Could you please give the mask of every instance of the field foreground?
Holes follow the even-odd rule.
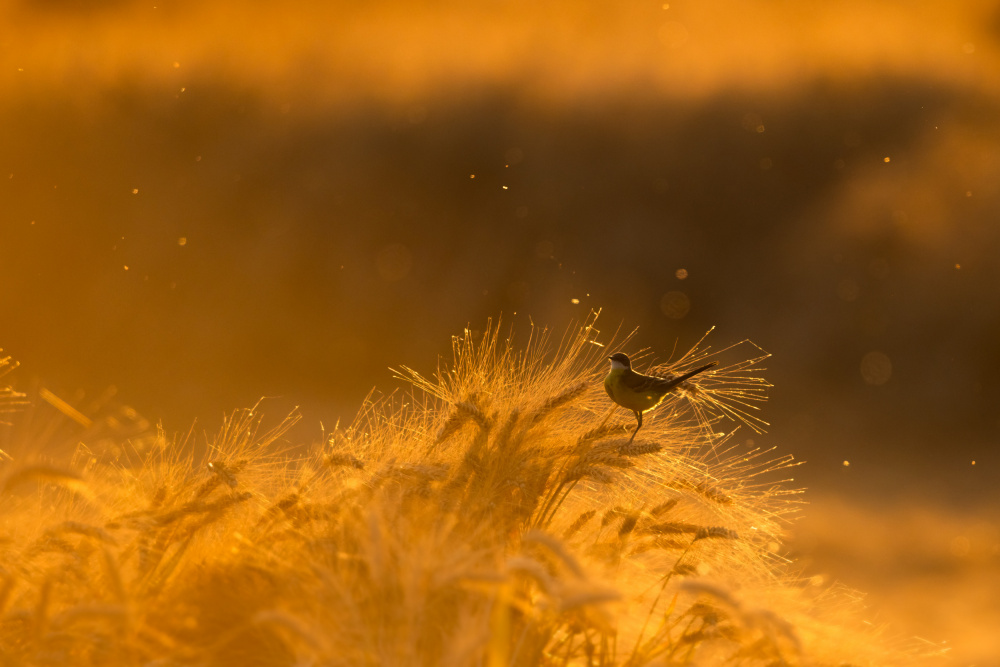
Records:
[[[84,438],[63,459],[31,457],[30,441],[10,444],[2,470],[4,504],[0,590],[0,651],[10,665],[716,665],[908,665],[934,658],[934,648],[906,643],[868,623],[854,594],[804,576],[781,555],[784,521],[799,507],[796,492],[780,482],[792,460],[736,445],[731,418],[759,427],[753,411],[767,386],[758,373],[764,354],[748,343],[717,352],[697,348],[653,372],[680,373],[708,359],[721,362],[663,405],[630,442],[634,419],[612,408],[601,383],[609,350],[627,348],[627,340],[601,344],[590,321],[553,346],[536,330],[521,350],[495,328],[454,338],[454,362],[431,380],[402,368],[412,392],[367,400],[354,424],[336,428],[307,456],[283,441],[294,415],[268,431],[255,409],[232,414],[202,457],[162,434],[115,443]]]

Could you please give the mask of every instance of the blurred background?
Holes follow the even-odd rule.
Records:
[[[160,422],[168,433],[216,429],[223,413],[269,398],[264,409],[277,418],[301,405],[303,440],[319,440],[321,422],[350,421],[369,389],[397,387],[388,368],[405,364],[428,374],[450,353],[450,336],[500,317],[526,334],[530,321],[557,333],[598,308],[605,339],[621,327],[663,362],[716,326],[707,342],[717,349],[748,338],[769,352],[769,433],[739,435],[809,462],[792,472],[811,500],[790,544],[805,565],[872,594],[878,612],[980,664],[1000,664],[1000,649],[982,628],[1000,624],[994,593],[1000,585],[1000,409],[1000,0],[561,2],[502,1],[209,3],[180,0],[3,0],[0,17],[0,345],[23,366],[7,379],[22,389],[39,386],[83,412],[114,392],[138,425]],[[951,600],[931,619],[919,596]],[[867,550],[845,539],[871,535]]]

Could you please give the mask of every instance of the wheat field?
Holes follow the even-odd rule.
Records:
[[[504,665],[908,665],[935,658],[936,649],[867,623],[856,594],[820,584],[783,556],[782,540],[801,504],[800,491],[787,481],[793,457],[737,444],[736,429],[763,429],[764,353],[748,342],[716,352],[705,338],[694,349],[652,369],[659,374],[680,372],[708,359],[720,362],[662,405],[631,444],[632,418],[612,406],[601,383],[610,350],[629,349],[629,336],[601,336],[593,316],[558,339],[537,328],[520,337],[497,324],[453,338],[453,358],[429,378],[403,366],[397,372],[410,389],[367,398],[353,423],[327,431],[311,451],[286,437],[296,413],[270,428],[261,406],[232,413],[201,455],[186,438],[141,430],[117,443],[95,430],[96,421],[66,404],[59,409],[84,434],[61,456],[31,454],[55,427],[42,424],[7,438],[1,478],[5,509],[0,537],[0,651],[5,665]],[[8,388],[0,397],[6,421],[28,420],[21,396]]]

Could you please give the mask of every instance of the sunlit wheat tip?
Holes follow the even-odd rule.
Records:
[[[77,548],[69,541],[60,537],[50,534],[46,534],[39,538],[31,545],[27,551],[28,556],[31,557],[45,553],[57,553],[74,554]]]
[[[674,508],[679,503],[679,498],[672,498],[655,506],[648,512],[654,517],[658,517]]]
[[[592,452],[581,457],[581,465],[599,465],[618,468],[630,468],[635,466],[635,463],[629,459],[621,456],[617,456],[600,452]]]
[[[603,439],[612,436],[627,433],[630,429],[629,424],[619,423],[617,424],[607,424],[593,429],[583,434],[577,441],[578,444],[583,444],[591,441]]]
[[[567,474],[565,479],[568,481],[573,481],[587,478],[601,484],[610,484],[615,481],[615,476],[605,468],[594,465],[578,465],[571,469]]]
[[[47,530],[45,534],[54,535],[61,533],[72,533],[90,537],[107,544],[116,544],[117,540],[103,529],[76,521],[66,521]]]
[[[439,444],[443,442],[453,435],[463,424],[468,418],[468,414],[455,408],[438,431],[435,437],[435,443]]]
[[[563,542],[545,532],[537,530],[529,530],[522,538],[522,542],[526,544],[534,544],[543,547],[550,553],[558,558],[575,575],[580,578],[584,578],[584,573],[582,568],[577,560],[566,548]]]
[[[234,489],[238,484],[236,474],[242,471],[248,461],[244,459],[229,463],[221,461],[212,461],[207,464],[207,467],[215,476],[206,481],[195,493],[195,499],[206,497],[220,482],[225,484]]]
[[[697,564],[691,562],[683,561],[675,564],[671,571],[674,574],[682,576],[696,575],[698,572],[698,568]],[[686,543],[680,543],[673,541],[669,541],[671,545],[677,545],[668,547],[664,546],[663,548],[676,549],[686,549],[691,545]],[[657,540],[663,544],[666,545],[668,541],[661,541]]]
[[[642,529],[642,532],[652,534],[680,534],[689,533],[696,534],[705,527],[685,522],[664,522],[647,526]]]
[[[568,540],[574,535],[588,522],[596,515],[597,511],[596,509],[592,509],[583,512],[573,521],[563,534],[563,540]]]
[[[158,508],[165,501],[168,491],[167,486],[163,484],[158,487],[158,488],[152,499],[150,500],[149,507],[150,510]]]
[[[542,591],[549,595],[553,594],[556,588],[555,583],[547,568],[536,560],[532,558],[524,556],[514,556],[506,560],[506,570],[511,573],[518,573],[527,576],[536,582]]]
[[[641,541],[633,548],[632,553],[641,553],[652,550],[682,551],[690,547],[690,542],[674,538],[670,538],[659,536],[654,538]]]
[[[517,425],[520,417],[520,412],[516,407],[510,413],[504,423],[495,436],[495,440],[498,444],[498,448],[505,448],[511,444],[511,439],[514,429]]]
[[[633,442],[622,445],[618,449],[619,454],[623,456],[641,456],[659,452],[663,450],[663,446],[655,443],[639,442]]]
[[[556,410],[568,404],[582,395],[587,389],[590,383],[582,381],[573,385],[562,392],[547,399],[542,405],[531,417],[532,422],[537,422]]]
[[[696,483],[681,479],[676,479],[665,482],[668,487],[680,490],[691,490],[716,503],[726,505],[733,503],[732,497],[704,483]]]
[[[578,608],[583,606],[592,605],[616,601],[622,597],[618,591],[613,589],[596,589],[563,596],[559,601],[559,607],[561,611],[566,611]]]
[[[618,531],[619,537],[623,537],[631,533],[635,529],[639,517],[639,513],[631,513],[624,519]]]
[[[291,492],[269,507],[260,518],[257,523],[257,527],[275,518],[280,514],[288,515],[290,510],[300,501],[300,495],[296,492]]]
[[[455,407],[460,411],[464,413],[474,420],[483,430],[488,429],[490,426],[489,421],[485,413],[480,408],[470,401],[463,401],[456,403]]]
[[[332,453],[324,456],[324,462],[327,467],[335,468],[338,467],[352,467],[360,470],[364,470],[364,463],[353,455],[344,453]]]
[[[615,521],[625,516],[629,513],[629,510],[621,506],[616,506],[604,512],[602,516],[600,524],[602,528]]]
[[[729,539],[734,540],[738,539],[738,534],[733,530],[724,527],[714,526],[700,528],[697,532],[694,541],[706,539]]]

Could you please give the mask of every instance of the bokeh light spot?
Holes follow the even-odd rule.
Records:
[[[892,364],[890,358],[884,353],[880,351],[869,351],[862,359],[860,367],[860,371],[863,378],[866,383],[872,385],[881,385],[886,383],[891,378],[892,372]]]
[[[666,316],[672,319],[681,319],[688,314],[691,305],[689,297],[685,293],[678,291],[671,291],[664,294],[660,302],[660,309]]]
[[[742,126],[748,131],[758,133],[763,133],[765,129],[762,117],[758,114],[754,112],[747,112],[742,119]]]

